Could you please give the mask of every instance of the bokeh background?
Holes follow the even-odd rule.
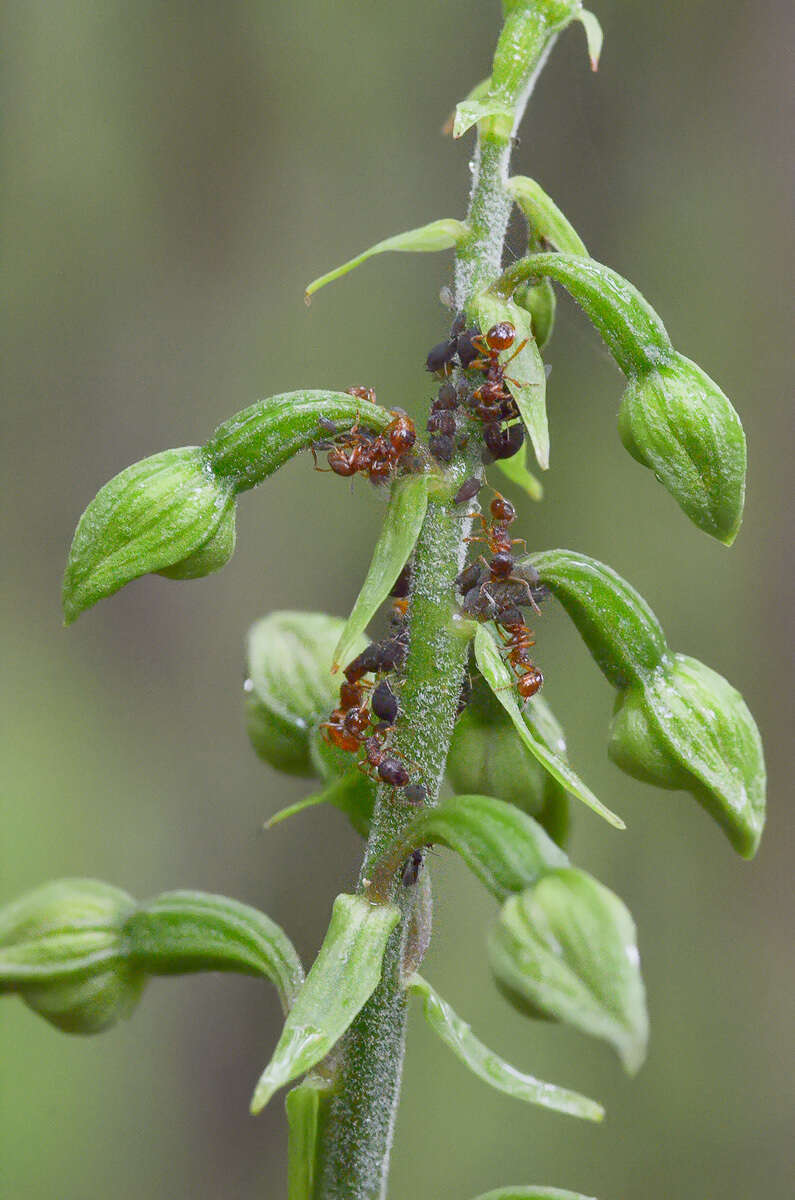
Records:
[[[166,447],[202,441],[219,421],[258,397],[302,386],[374,384],[382,401],[419,413],[431,394],[422,359],[449,319],[436,298],[451,269],[448,256],[398,256],[371,264],[303,306],[304,282],[386,234],[465,210],[471,142],[451,143],[439,131],[455,101],[486,73],[500,10],[496,0],[268,4],[267,0],[7,0],[2,13],[2,233],[4,473],[0,903],[53,876],[90,874],[144,896],[180,885],[219,891],[258,905],[286,926],[307,961],[320,943],[334,894],[352,885],[361,848],[338,812],[315,810],[265,835],[262,820],[306,789],[260,764],[247,745],[241,717],[244,631],[256,617],[280,606],[348,612],[378,528],[382,501],[366,486],[313,474],[305,457],[241,501],[237,555],[219,576],[184,585],[148,577],[62,630],[59,581],[76,518],[100,485],[128,463]],[[745,526],[731,554],[698,532],[619,444],[614,423],[622,382],[586,321],[564,300],[549,350],[552,459],[543,506],[522,503],[522,532],[533,546],[572,546],[611,563],[650,599],[674,646],[708,662],[741,687],[767,739],[770,821],[758,859],[747,865],[689,797],[651,790],[622,776],[605,758],[611,695],[560,611],[546,610],[538,643],[549,698],[566,726],[574,764],[630,827],[620,834],[578,810],[572,855],[625,898],[638,921],[653,1027],[648,1065],[629,1082],[605,1048],[569,1031],[523,1021],[495,994],[481,953],[493,903],[448,855],[434,861],[437,934],[425,972],[486,1040],[526,1069],[602,1098],[609,1114],[601,1129],[526,1107],[485,1089],[413,1017],[390,1195],[461,1200],[508,1181],[554,1184],[612,1200],[770,1200],[791,1195],[792,1048],[791,805],[791,533],[783,518],[791,474],[790,149],[792,9],[782,0],[671,0],[665,4],[594,0],[607,37],[601,70],[591,75],[579,27],[563,36],[540,82],[515,155],[515,170],[537,176],[576,224],[593,254],[629,276],[661,311],[676,344],[718,378],[743,415],[751,450]],[[246,1115],[252,1085],[279,1032],[276,997],[256,981],[210,976],[153,983],[132,1021],[94,1040],[64,1037],[10,999],[0,1017],[0,1194],[5,1200],[283,1197],[286,1125],[278,1099],[257,1121]]]

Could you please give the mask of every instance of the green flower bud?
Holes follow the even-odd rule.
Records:
[[[479,680],[475,684],[470,704],[456,724],[446,765],[447,778],[457,794],[493,796],[515,806],[536,819],[559,845],[565,844],[569,827],[569,805],[565,789],[543,767],[520,740],[509,717],[485,684]],[[545,739],[565,751],[565,741],[559,724],[542,698],[536,697],[525,713],[526,719],[533,719]]]
[[[766,774],[761,739],[755,721],[739,693],[723,677],[695,659],[678,653],[641,683],[630,688],[618,698],[608,752],[614,763],[632,775],[665,788],[688,790],[725,830],[734,848],[744,857],[754,857],[764,827]]]
[[[28,1006],[64,1032],[89,1034],[99,1032],[131,1014],[142,991],[147,976],[126,961],[126,942],[121,928],[134,906],[133,899],[123,891],[95,880],[66,879],[39,887],[0,910],[0,993],[17,993]]]
[[[270,614],[253,625],[248,636],[246,696],[246,723],[248,735],[258,755],[276,769],[293,775],[327,777],[313,760],[310,744],[313,729],[338,703],[339,677],[331,674],[334,650],[345,625],[343,620],[323,614],[283,611]],[[366,641],[360,637],[355,640],[354,656],[364,648]],[[351,767],[350,755],[344,757],[346,770]]]
[[[530,314],[534,338],[540,351],[546,346],[553,332],[556,312],[556,299],[554,290],[549,280],[544,278],[539,284],[529,285],[519,290],[514,297],[515,302]]]
[[[62,600],[66,624],[70,624],[84,611],[138,577],[153,572],[176,578],[193,578],[220,569],[234,550],[234,493],[228,482],[215,477],[198,447],[185,447],[156,454],[125,469],[102,488],[81,516],[72,544],[63,583]]]
[[[678,353],[672,360],[632,380],[624,393],[619,416],[619,432],[624,445],[636,460],[650,469],[696,526],[728,545],[734,541],[742,518],[745,488],[746,446],[741,420],[725,395],[701,368]]]

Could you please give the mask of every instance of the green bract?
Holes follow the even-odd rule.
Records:
[[[534,339],[530,314],[512,301],[500,299],[489,293],[482,293],[475,301],[478,325],[483,333],[499,322],[508,321],[515,327],[516,339],[513,348],[507,353],[512,356],[523,341],[527,344],[511,361],[510,376],[507,382],[533,446],[539,466],[547,470],[549,463],[549,436],[546,407],[546,376],[538,348]]]
[[[538,478],[531,473],[527,465],[528,454],[526,442],[517,453],[506,459],[498,459],[494,464],[510,481],[523,490],[530,499],[536,502],[542,501],[543,495],[543,486]]]
[[[524,744],[503,707],[483,683],[476,681],[469,705],[456,724],[446,764],[446,774],[453,788],[460,793],[494,796],[515,806],[536,819],[559,845],[565,842],[569,821],[569,804],[565,788],[554,779]],[[535,696],[525,707],[522,714],[526,722],[532,723],[549,746],[565,756],[565,741],[562,730],[542,696]]]
[[[318,1135],[328,1110],[331,1094],[330,1082],[317,1074],[310,1074],[301,1083],[287,1094],[285,1105],[289,1126],[288,1149],[288,1191],[287,1200],[314,1200],[317,1168]]]
[[[220,569],[230,557],[234,548],[235,493],[228,481],[214,477],[198,447],[184,447],[154,455],[125,469],[102,488],[81,516],[72,544],[61,592],[65,623],[70,624],[85,610],[138,577],[154,571],[175,578],[193,578]]]
[[[278,1089],[308,1071],[323,1059],[345,1032],[376,987],[380,977],[386,943],[400,916],[399,909],[393,905],[375,905],[360,896],[341,895],[336,898],[329,928],[320,951],[286,1020],[283,1031],[270,1062],[258,1081],[251,1104],[252,1113],[258,1113]]]
[[[424,1014],[427,1022],[440,1038],[473,1073],[496,1089],[516,1098],[570,1115],[599,1122],[604,1117],[604,1110],[599,1104],[579,1094],[542,1081],[519,1071],[489,1049],[473,1034],[470,1026],[460,1018],[423,977],[415,973],[408,981],[408,989],[422,997]]]
[[[375,783],[357,767],[349,768],[347,771],[332,778],[320,792],[315,793],[280,810],[266,822],[266,828],[270,828],[305,810],[325,803],[329,803],[347,815],[354,829],[363,837],[368,837],[374,804]],[[312,755],[314,762],[317,756]]]
[[[467,225],[456,219],[441,219],[383,240],[347,262],[311,282],[306,288],[305,297],[308,303],[313,294],[329,283],[334,281],[348,273],[375,255],[386,252],[436,252],[455,247],[469,232]]]
[[[309,448],[313,442],[328,435],[318,425],[320,418],[337,423],[341,431],[357,425],[367,430],[383,432],[393,415],[379,405],[343,393],[317,390],[305,390],[274,396],[255,403],[218,426],[204,448],[208,462],[217,476],[229,479],[237,492],[242,492],[260,483],[300,451]]]
[[[374,549],[367,575],[334,651],[334,669],[345,665],[351,660],[363,632],[380,606],[386,599],[412,552],[423,522],[428,502],[428,477],[423,475],[411,475],[395,480],[380,535]]]
[[[141,969],[127,961],[122,925],[136,902],[127,893],[96,880],[64,879],[41,886],[0,909],[0,993],[17,993],[31,1009],[65,1032],[87,1034],[100,1032],[131,1014],[139,999],[147,978]]]
[[[700,529],[728,545],[734,541],[742,519],[745,492],[746,442],[740,418],[726,396],[701,368],[678,353],[670,361],[629,382],[619,412],[619,431],[623,444],[636,460],[650,469],[683,510]]]
[[[331,675],[334,648],[344,628],[343,620],[325,614],[282,611],[273,613],[255,623],[249,631],[247,645],[246,720],[249,737],[258,755],[276,769],[295,775],[317,776],[319,772],[311,754],[310,737],[314,726],[331,711],[338,696],[338,687]],[[360,634],[354,644],[354,654],[364,648],[365,640]]]
[[[563,604],[603,673],[619,691],[609,747],[610,758],[629,774],[661,787],[689,790],[726,831],[734,847],[746,858],[754,855],[762,833],[765,810],[765,768],[761,740],[756,724],[738,692],[721,676],[694,659],[670,652],[656,617],[641,596],[611,568],[584,555],[566,550],[554,550],[528,556],[541,578]]]
[[[571,867],[546,873],[534,886],[506,901],[490,940],[489,955],[497,983],[512,1002],[532,1015],[563,1021],[613,1044],[628,1072],[635,1073],[645,1057],[648,1023],[634,924],[628,911],[619,898],[586,873]]]

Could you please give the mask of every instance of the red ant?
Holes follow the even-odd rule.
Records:
[[[360,432],[358,422],[345,434],[329,448],[327,458],[330,470],[343,477],[350,477],[359,472],[365,473],[371,481],[378,482],[387,478],[397,466],[401,457],[412,448],[416,440],[416,431],[413,421],[403,412],[393,412],[393,419],[382,433],[375,436]],[[326,448],[327,444],[319,443],[312,450],[316,470],[324,470],[317,465],[316,448]],[[351,389],[358,396],[373,389]]]
[[[490,505],[491,525],[487,522],[481,513],[471,513],[467,516],[480,520],[485,536],[473,536],[466,538],[468,542],[487,542],[492,557],[487,561],[482,555],[480,560],[488,570],[490,577],[481,585],[481,591],[490,596],[488,585],[492,583],[517,583],[525,587],[531,605],[538,612],[538,608],[527,580],[514,573],[516,562],[512,547],[516,544],[526,545],[523,539],[514,539],[509,536],[508,527],[516,518],[516,509],[509,500],[497,492]]]
[[[509,614],[504,614],[497,620],[497,627],[503,640],[508,662],[517,676],[516,689],[525,700],[538,693],[543,684],[543,676],[541,672],[530,659],[529,650],[536,643],[532,633],[522,619],[517,610]],[[502,626],[507,636],[503,636],[500,626]]]
[[[478,355],[468,363],[467,369],[485,371],[486,381],[473,392],[472,400],[478,416],[483,420],[506,419],[514,416],[515,403],[505,387],[506,381],[516,384],[520,382],[505,374],[505,368],[522,350],[527,343],[527,337],[516,347],[510,357],[501,362],[500,354],[513,346],[516,334],[514,326],[506,321],[493,325],[485,335],[476,335],[470,339],[472,347]]]

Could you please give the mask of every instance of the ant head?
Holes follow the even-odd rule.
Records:
[[[516,518],[516,510],[513,504],[501,494],[497,491],[490,505],[490,511],[492,516],[495,520],[510,523]]]
[[[500,322],[491,327],[486,334],[486,342],[490,350],[497,351],[504,351],[511,347],[515,339],[515,327],[509,322]]]

